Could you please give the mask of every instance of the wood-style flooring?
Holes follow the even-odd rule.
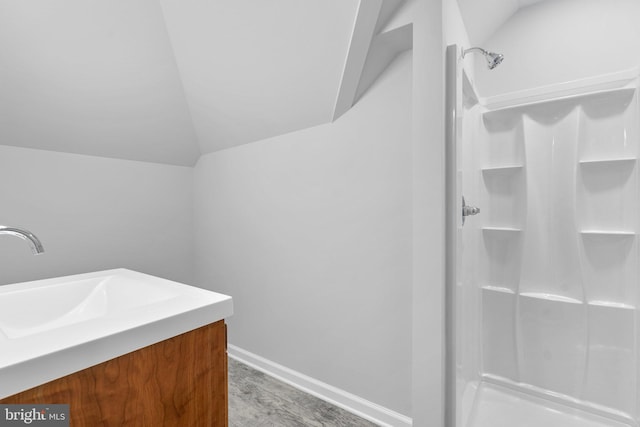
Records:
[[[229,427],[368,427],[375,427],[376,425],[326,402],[279,381],[229,357]]]

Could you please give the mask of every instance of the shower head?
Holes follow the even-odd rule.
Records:
[[[504,58],[504,55],[491,52],[488,52],[484,55],[488,62],[488,68],[491,70],[501,64]]]
[[[469,52],[475,50],[479,50],[485,57],[487,61],[487,65],[490,70],[492,70],[498,66],[504,60],[504,55],[492,52],[490,52],[478,47],[473,47],[463,51],[463,58]]]

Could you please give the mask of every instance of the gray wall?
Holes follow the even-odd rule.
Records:
[[[411,414],[411,260],[412,252],[411,189],[411,52],[398,58],[354,108],[333,123],[202,156],[195,167],[196,284],[234,296],[235,314],[229,321],[229,340],[231,344],[406,415]]]
[[[0,284],[120,267],[124,267],[191,284],[193,272],[193,168],[173,166],[4,146],[0,146],[0,224],[28,228],[42,240],[46,253],[33,257],[26,242],[10,236],[0,236]]]

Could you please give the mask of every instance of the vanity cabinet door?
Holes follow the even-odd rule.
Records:
[[[227,355],[226,348],[226,324],[222,320],[141,349],[3,399],[0,403],[33,404],[70,404],[70,425],[77,427],[171,426],[226,427],[228,423]]]

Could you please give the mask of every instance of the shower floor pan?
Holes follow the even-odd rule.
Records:
[[[610,419],[557,403],[518,392],[498,385],[482,382],[479,386],[473,403],[464,417],[463,427],[630,427],[635,425]]]

